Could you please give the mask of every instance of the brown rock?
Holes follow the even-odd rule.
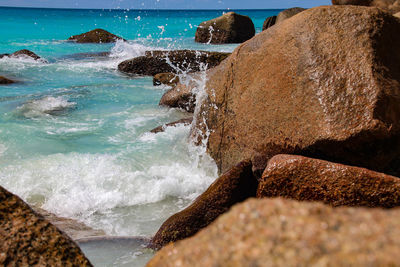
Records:
[[[71,36],[68,40],[77,42],[78,43],[112,43],[117,41],[118,40],[122,40],[126,41],[126,40],[105,30],[101,29],[97,29],[78,35]]]
[[[396,16],[394,17],[400,18],[400,12],[395,13],[393,16]]]
[[[243,201],[250,197],[255,196],[257,185],[257,181],[253,175],[250,161],[243,161],[226,173],[217,179],[207,190],[207,191],[197,198],[194,203],[184,210],[172,216],[164,223],[151,241],[150,247],[158,249],[171,242],[174,242],[192,236],[215,220],[220,215],[226,212],[229,208],[235,204]]]
[[[85,257],[78,246],[66,235],[42,217],[34,212],[26,203],[0,186],[0,265],[4,266],[93,266]]]
[[[230,53],[215,52],[188,50],[177,50],[173,51],[148,51],[145,56],[135,58],[121,62],[118,66],[118,70],[125,73],[131,74],[148,75],[153,76],[159,73],[179,73],[196,72],[208,69],[216,66],[230,55]]]
[[[276,19],[275,25],[276,24],[283,22],[283,21],[292,17],[305,10],[307,10],[306,9],[298,7],[293,7],[295,8],[290,8],[283,11],[279,13]]]
[[[2,76],[0,76],[0,85],[3,85],[15,83],[15,81],[14,81]]]
[[[153,85],[156,86],[164,84],[165,85],[172,86],[176,86],[179,82],[180,81],[179,76],[173,73],[160,73],[153,76]]]
[[[217,18],[207,21],[201,23],[196,30],[195,39],[196,42],[205,43],[219,44],[230,43],[241,43],[246,41],[252,38],[255,34],[255,28],[253,23],[251,19],[247,16],[240,15],[233,12],[229,12]]]
[[[364,6],[368,6],[374,1],[372,0],[332,0],[332,4],[335,5],[355,5]]]
[[[82,223],[72,219],[57,216],[47,211],[40,208],[34,207],[34,211],[44,217],[48,221],[70,237],[72,240],[91,238],[93,237],[104,236],[105,232],[101,230],[97,230],[93,229]]]
[[[159,126],[155,128],[150,131],[152,133],[157,133],[164,132],[167,127],[175,127],[180,124],[189,125],[192,123],[193,119],[193,117],[189,117],[191,118],[187,118],[181,119],[177,121],[165,124],[166,125]]]
[[[195,119],[198,123],[192,133],[209,129],[208,151],[215,160],[222,173],[242,159],[258,157],[258,166],[254,169],[263,170],[268,159],[277,154],[299,154],[365,168],[400,176],[400,83],[400,54],[396,48],[400,43],[400,21],[391,15],[376,8],[348,6],[324,6],[307,10],[259,34],[254,38],[238,47],[229,58],[209,72],[206,88],[208,95]]]
[[[332,4],[335,5],[357,5],[366,6],[377,7],[382,9],[393,14],[399,12],[400,10],[400,1],[398,0],[332,0]]]
[[[256,200],[252,199],[235,206],[232,210],[218,218],[214,223],[193,237],[167,246],[157,253],[153,259],[148,263],[147,267],[186,266],[213,266],[217,267],[228,266],[397,266],[400,247],[400,209],[389,210],[358,208],[334,208],[318,203],[299,202],[281,199],[270,199]]]
[[[21,50],[15,52],[8,56],[13,57],[17,57],[24,56],[33,58],[35,60],[39,60],[42,58],[40,57],[33,52],[29,50],[25,49]]]
[[[257,193],[257,197],[282,197],[296,199],[294,200],[320,201],[333,206],[356,206],[379,207],[392,208],[400,205],[400,179],[396,177],[368,170],[363,168],[353,167],[321,160],[291,155],[276,155],[269,161],[261,179]]]
[[[193,94],[193,89],[197,86],[195,78],[186,84],[179,83],[173,88],[167,91],[162,97],[158,105],[167,106],[173,108],[179,108],[191,113],[195,111],[196,97],[194,93]]]
[[[265,30],[275,25],[277,17],[278,16],[272,16],[270,17],[269,17],[264,21],[262,30],[264,31]]]

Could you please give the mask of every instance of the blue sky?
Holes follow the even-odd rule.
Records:
[[[304,0],[300,1],[296,0],[0,0],[0,6],[29,7],[40,7],[63,8],[107,8],[154,9],[228,9],[255,9],[278,8],[285,8],[297,6],[304,7],[310,7],[322,5],[327,5],[331,4],[331,0]]]

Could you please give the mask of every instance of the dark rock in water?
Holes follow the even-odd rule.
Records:
[[[193,117],[189,117],[191,118],[187,118],[181,119],[177,121],[165,124],[166,125],[159,126],[155,128],[150,131],[152,133],[157,133],[164,132],[167,126],[168,127],[174,127],[180,124],[189,125],[192,123],[193,119]]]
[[[196,31],[195,37],[195,41],[201,43],[221,44],[228,43],[241,43],[246,41],[252,38],[255,34],[255,28],[253,23],[251,19],[247,16],[240,15],[233,12],[229,12],[217,18],[207,21],[201,23],[198,27]]]
[[[162,84],[170,86],[176,86],[179,82],[180,81],[179,76],[173,73],[160,73],[153,76],[153,85],[156,86],[162,85]]]
[[[3,85],[15,83],[15,81],[14,81],[2,76],[0,76],[0,85]]]
[[[34,60],[38,60],[42,59],[41,57],[37,55],[33,52],[29,50],[25,49],[21,50],[15,52],[8,56],[11,57],[19,57],[23,56],[33,58]]]
[[[161,227],[151,241],[150,246],[152,248],[159,249],[169,243],[190,237],[213,222],[218,216],[226,212],[234,205],[245,200],[250,197],[254,197],[257,189],[257,181],[253,175],[251,161],[243,161],[226,173],[220,177],[208,188],[206,192],[199,196],[194,203],[184,210],[170,217]]]
[[[333,206],[356,206],[377,207],[392,208],[400,205],[400,178],[376,172],[362,168],[354,167],[306,157],[290,155],[276,155],[269,161],[261,179],[257,193],[257,197],[282,197],[305,201],[320,201]]]
[[[72,219],[65,218],[57,216],[47,211],[40,208],[35,207],[34,210],[59,229],[65,233],[71,238],[76,241],[78,239],[88,238],[100,236],[104,236],[105,235],[104,231],[100,230],[96,230],[89,227],[84,224]]]
[[[148,51],[145,56],[139,57],[124,61],[118,65],[118,70],[122,72],[130,74],[147,75],[153,76],[157,74],[170,72],[171,73],[194,72],[205,70],[216,66],[230,55],[230,53],[215,52],[188,50],[176,50],[174,51]]]
[[[174,108],[179,108],[191,113],[193,113],[195,109],[196,98],[192,91],[192,90],[194,86],[193,82],[192,82],[188,84],[183,84],[179,83],[173,88],[167,91],[162,97],[159,103],[159,105],[166,106]]]
[[[272,16],[270,17],[269,17],[264,21],[262,30],[264,31],[265,30],[275,25],[277,17],[278,16]]]
[[[335,208],[318,203],[301,202],[279,199],[252,199],[235,206],[227,213],[219,217],[214,223],[191,238],[169,245],[158,252],[152,260],[148,263],[147,267],[171,266],[189,266],[193,267],[202,266],[394,266],[398,265],[398,256],[400,249],[400,209],[391,210],[381,209],[353,208],[345,207]]]
[[[294,7],[294,8],[287,9],[279,13],[276,19],[275,25],[282,22],[287,19],[291,18],[292,16],[296,15],[301,12],[302,12],[307,9],[298,7]]]
[[[0,59],[4,57],[8,57],[11,55],[9,54],[0,54]]]
[[[257,155],[260,160],[264,155],[264,161],[258,161],[258,170],[264,170],[268,159],[278,154],[298,154],[353,166],[358,166],[396,176],[400,174],[400,53],[397,48],[400,44],[400,20],[386,12],[376,8],[353,6],[324,6],[307,10],[263,32],[237,48],[229,58],[213,69],[209,70],[206,88],[208,95],[194,120],[199,123],[193,127],[194,134],[207,129],[210,133],[207,146],[209,154],[215,159],[220,171],[224,172],[241,160]]]
[[[0,186],[0,265],[5,266],[92,266],[80,249],[70,238],[41,216],[37,214],[25,203],[18,197],[12,194]]]
[[[78,35],[71,36],[68,40],[77,42],[78,43],[113,43],[119,40],[121,40],[126,41],[126,40],[105,30],[101,29],[96,29],[91,31]]]

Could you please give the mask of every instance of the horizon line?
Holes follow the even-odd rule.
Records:
[[[184,8],[180,9],[179,8],[175,9],[159,8],[158,9],[154,8],[132,9],[134,8],[77,8],[69,7],[71,8],[63,7],[36,7],[16,6],[0,6],[0,8],[5,8],[26,9],[51,9],[72,10],[100,10],[133,11],[173,11],[177,10],[194,11],[216,11],[237,10],[259,11],[276,10],[283,10],[288,8],[265,8],[257,9],[249,8],[251,9],[241,8],[237,8],[209,9],[188,9]]]

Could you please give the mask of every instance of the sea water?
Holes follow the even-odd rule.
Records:
[[[217,178],[217,168],[213,161],[205,152],[205,147],[195,147],[188,138],[190,126],[168,127],[165,132],[155,134],[148,132],[157,126],[190,116],[183,111],[158,106],[159,100],[168,87],[153,87],[151,77],[132,77],[117,72],[118,62],[141,55],[150,50],[194,49],[231,52],[238,44],[224,45],[197,44],[193,41],[197,25],[203,21],[222,15],[226,10],[193,11],[117,10],[83,10],[0,8],[0,53],[10,53],[22,49],[29,49],[42,57],[43,61],[35,61],[29,58],[0,58],[0,74],[21,82],[0,87],[0,185],[18,195],[30,204],[47,210],[60,216],[76,219],[94,228],[104,230],[108,236],[134,236],[151,237],[166,218],[187,206]],[[141,266],[151,257],[151,252],[139,246],[121,256],[118,251],[118,259],[105,262],[96,258],[96,245],[83,248],[96,266]],[[94,29],[103,28],[128,40],[114,44],[79,44],[65,41],[68,37]],[[263,21],[269,16],[277,14],[280,10],[239,10],[235,12],[252,17],[257,33],[261,31]],[[202,82],[196,89],[197,94],[204,93]],[[104,255],[105,250],[100,248],[98,254]]]

